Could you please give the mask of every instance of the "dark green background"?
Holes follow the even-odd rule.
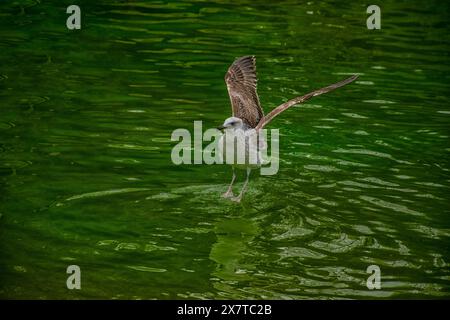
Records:
[[[449,4],[445,1],[385,1],[381,2],[382,30],[367,30],[367,3],[356,1],[275,1],[169,1],[128,2],[120,1],[0,1],[0,298],[70,299],[115,298],[127,299],[208,298],[449,298],[450,181],[449,30]],[[172,131],[177,128],[193,128],[193,120],[203,120],[205,128],[219,126],[231,113],[223,76],[234,57],[256,54],[261,102],[266,112],[288,99],[342,79],[353,73],[361,74],[357,82],[287,111],[268,127],[280,129],[280,171],[273,177],[252,176],[249,192],[240,205],[221,198],[231,177],[230,167],[217,165],[174,166],[170,159]],[[77,3],[82,9],[82,29],[71,31],[66,28],[66,6]],[[82,289],[71,291],[66,288],[66,267],[72,263],[81,266]],[[368,290],[366,268],[373,263],[381,267],[382,290]],[[244,179],[240,176],[236,192]]]

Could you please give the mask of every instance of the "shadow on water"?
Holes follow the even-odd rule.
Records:
[[[232,295],[237,289],[232,287],[240,281],[247,281],[251,280],[251,276],[247,275],[248,272],[254,272],[255,266],[243,264],[241,261],[247,252],[250,250],[249,244],[258,234],[261,231],[257,222],[245,217],[245,207],[238,207],[232,209],[227,216],[220,219],[214,223],[214,230],[217,240],[212,246],[209,258],[217,263],[216,270],[211,274],[219,279],[214,282],[214,287],[218,290],[220,296],[226,292]]]

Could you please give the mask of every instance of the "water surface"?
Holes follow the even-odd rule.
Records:
[[[365,2],[287,1],[269,3],[214,1],[77,1],[82,11],[82,30],[66,30],[66,8],[72,1],[17,1],[0,2],[0,297],[44,299],[161,299],[204,298],[285,299],[449,298],[450,281],[449,265],[450,117],[449,3],[438,1],[382,2],[382,30],[367,30]],[[193,129],[193,120],[202,120],[205,128],[215,127],[231,114],[223,77],[229,65],[237,56],[256,54],[261,104],[267,112],[286,100],[358,73],[357,82],[287,111],[268,127],[280,129],[280,170],[276,176],[252,175],[249,191],[241,205],[220,198],[232,176],[228,166],[212,165],[175,166],[170,160],[172,130],[179,128]],[[82,290],[66,289],[66,267],[72,264],[81,266]],[[375,264],[381,268],[382,290],[368,290],[366,267]],[[235,192],[241,187],[244,178],[241,174]]]

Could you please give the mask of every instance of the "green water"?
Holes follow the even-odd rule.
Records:
[[[366,2],[287,1],[270,3],[214,1],[15,1],[0,2],[0,298],[72,299],[266,298],[270,299],[331,298],[450,298],[450,161],[450,111],[449,4],[444,1],[384,1],[381,6],[382,30],[366,29]],[[174,165],[169,157],[174,144],[169,137],[176,128],[193,129],[193,120],[202,120],[205,129],[221,124],[231,113],[223,75],[235,57],[256,54],[260,100],[266,113],[284,101],[358,73],[357,82],[287,111],[268,126],[280,129],[280,170],[276,176],[252,175],[248,192],[240,205],[220,197],[232,177],[230,168],[224,165]],[[80,4],[82,15],[82,30],[66,29],[66,6]],[[81,290],[66,289],[66,267],[73,264],[81,267]],[[374,264],[381,268],[381,290],[368,290],[366,267]],[[234,192],[238,192],[244,179],[242,172]]]

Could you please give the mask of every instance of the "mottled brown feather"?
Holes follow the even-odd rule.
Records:
[[[290,100],[278,106],[265,116],[263,117],[256,127],[256,130],[259,130],[263,128],[274,118],[281,113],[291,107],[297,104],[303,103],[311,98],[334,90],[350,83],[357,79],[359,75],[353,75],[353,76],[323,88],[314,91],[307,94]]]
[[[261,107],[257,93],[257,81],[255,60],[255,56],[246,56],[236,59],[234,62],[229,68],[225,76],[225,80],[230,98],[232,108],[233,116],[240,118],[247,125],[252,128],[255,128],[264,115]]]

